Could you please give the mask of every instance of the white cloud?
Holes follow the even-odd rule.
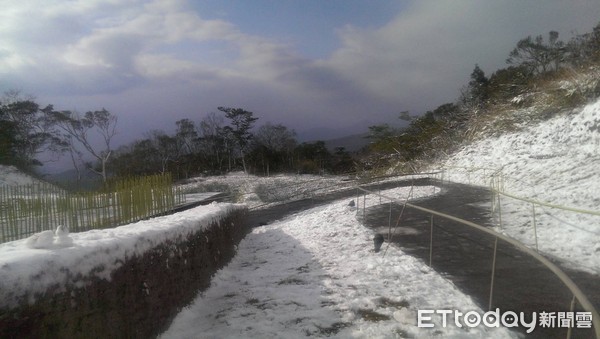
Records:
[[[488,73],[504,65],[504,60],[518,39],[530,34],[539,34],[555,29],[565,35],[573,30],[588,32],[600,16],[597,0],[576,0],[569,2],[550,0],[544,2],[515,0],[499,1],[462,0],[414,1],[383,27],[367,29],[351,26],[341,27],[338,32],[342,46],[327,59],[313,60],[302,56],[291,46],[271,39],[242,32],[235,24],[224,20],[204,18],[189,7],[190,2],[183,0],[44,1],[36,2],[19,0],[7,2],[0,14],[0,73],[9,89],[16,87],[46,98],[58,107],[75,103],[82,110],[113,106],[115,113],[145,118],[148,123],[163,113],[162,121],[209,112],[219,106],[240,106],[253,110],[266,121],[281,122],[299,130],[322,125],[340,129],[359,124],[377,123],[406,109],[419,113],[455,98],[477,62]],[[151,119],[144,116],[153,111]]]
[[[530,34],[537,35],[556,29],[566,35],[575,30],[582,32],[589,31],[599,18],[600,6],[587,0],[567,2],[557,0],[540,2],[534,1],[502,1],[456,0],[433,1],[415,1],[386,25],[378,29],[366,30],[348,26],[338,31],[342,46],[324,64],[341,72],[384,100],[394,101],[411,109],[428,107],[433,108],[444,101],[454,100],[458,94],[458,90],[466,81],[475,64],[479,63],[488,73],[504,65],[505,59],[518,40]]]
[[[42,8],[13,2],[9,16],[14,20],[4,22],[8,32],[0,35],[8,38],[8,50],[0,55],[0,72],[12,73],[22,80],[28,79],[26,75],[36,73],[42,83],[51,83],[56,90],[87,93],[107,91],[111,92],[120,91],[141,82],[167,78],[180,79],[185,75],[216,81],[238,77],[258,81],[273,81],[306,61],[290,53],[287,47],[257,36],[248,35],[241,32],[232,24],[221,20],[205,20],[187,8],[184,1],[155,1],[144,3],[138,1],[120,2],[65,2],[55,1]],[[222,60],[218,66],[203,62],[203,54],[212,53],[201,46],[208,41],[221,42],[230,46],[227,52],[234,56],[226,62]],[[178,44],[188,51],[195,49],[196,56],[183,57],[175,53],[163,53],[165,49]],[[26,28],[23,14],[29,11],[39,19],[38,27]],[[94,83],[105,84],[95,88]],[[38,86],[33,86],[39,90],[44,90]],[[16,54],[24,57],[15,58]]]

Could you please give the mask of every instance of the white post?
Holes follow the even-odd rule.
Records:
[[[537,229],[536,222],[536,217],[535,204],[532,203],[531,205],[532,207],[533,225],[534,230],[535,244],[536,251],[539,252],[538,243]]]
[[[493,261],[492,265],[491,280],[490,290],[489,301],[489,305],[488,310],[492,311],[493,294],[495,275],[496,259],[497,255],[497,251],[498,237],[495,238],[494,250]]]
[[[429,266],[432,267],[432,261],[433,243],[433,214],[431,215],[430,228],[430,241]]]

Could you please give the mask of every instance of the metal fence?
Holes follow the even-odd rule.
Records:
[[[553,221],[558,222],[563,226],[575,230],[589,233],[592,237],[598,237],[600,233],[600,211],[558,204],[521,196],[507,191],[507,182],[512,181],[522,186],[534,186],[521,179],[516,179],[505,175],[502,168],[478,167],[447,167],[439,171],[438,179],[442,181],[447,179],[450,173],[459,172],[458,176],[463,178],[464,182],[468,184],[476,184],[489,187],[491,195],[491,210],[501,229],[505,226],[505,209],[512,208],[513,213],[519,210],[521,214],[526,215],[532,232],[531,239],[519,238],[535,250],[540,252],[539,239],[540,226]],[[600,267],[584,267],[596,274],[600,274]],[[589,225],[586,227],[582,227],[569,220],[577,220],[577,224]],[[593,252],[594,248],[589,250]]]
[[[391,205],[396,204],[408,208],[415,209],[430,215],[430,224],[429,265],[431,266],[433,255],[433,236],[434,218],[442,218],[456,222],[493,237],[494,241],[492,266],[491,270],[488,308],[492,308],[494,297],[494,283],[496,272],[496,260],[499,240],[513,246],[536,260],[552,272],[572,294],[571,313],[578,302],[584,310],[591,313],[595,336],[600,339],[600,317],[597,310],[577,285],[557,266],[537,251],[514,239],[497,232],[490,228],[437,211],[419,206],[408,202],[408,199],[402,200],[384,195],[379,192],[369,190],[357,184],[357,213],[360,213],[361,204],[359,199],[362,191],[362,212],[363,220],[367,217],[366,212],[368,195],[375,200],[374,204],[390,204],[389,226],[391,229],[391,216],[392,212]],[[530,203],[557,208],[563,207],[517,197],[501,191],[503,187],[503,179],[501,175],[501,171],[486,169],[492,178],[494,178],[492,192],[492,201],[497,200],[499,194],[526,201]],[[596,215],[597,212],[571,208],[567,210],[583,213],[590,213]],[[435,174],[440,180],[444,181],[444,170]],[[500,205],[496,202],[497,206],[496,210],[501,215]],[[571,328],[568,329],[567,338],[571,336]]]

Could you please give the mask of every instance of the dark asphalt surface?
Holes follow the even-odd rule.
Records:
[[[571,293],[553,273],[535,260],[512,246],[499,241],[498,245],[492,309],[498,308],[502,311],[524,312],[526,319],[530,319],[532,312],[569,312],[572,298]],[[437,217],[434,218],[432,267],[454,283],[461,290],[472,297],[483,310],[487,310],[489,302],[494,240],[492,236],[455,222]],[[490,212],[490,192],[483,188],[451,183],[440,184],[429,179],[417,180],[416,185],[437,185],[443,188],[442,193],[436,196],[414,202],[413,204],[435,210],[486,226],[491,225]],[[429,263],[429,248],[431,233],[430,216],[415,209],[406,208],[403,213],[399,227],[392,236],[391,241],[407,253]],[[600,277],[595,275],[569,269],[568,264],[557,263],[574,281],[596,307],[600,308]],[[367,209],[366,225],[388,238],[389,203]],[[527,336],[533,338],[566,338],[566,328],[542,328],[538,325],[535,331]],[[588,329],[573,329],[572,338],[594,338],[593,331]],[[397,205],[392,205],[392,228],[400,213],[401,207]],[[574,311],[583,311],[579,306]]]
[[[553,273],[535,260],[512,246],[499,241],[498,245],[492,309],[498,308],[503,311],[523,312],[529,322],[532,312],[569,312],[572,296],[569,291]],[[488,310],[494,242],[493,237],[458,223],[438,218],[434,218],[432,266],[477,303],[484,311]],[[490,192],[484,188],[452,183],[441,184],[433,179],[419,179],[412,182],[416,186],[435,185],[443,188],[441,194],[412,203],[486,226],[491,226],[490,209]],[[399,227],[390,240],[407,253],[429,263],[430,215],[408,208],[404,211]],[[354,188],[343,191],[295,201],[259,210],[251,210],[247,220],[248,226],[253,227],[271,223],[294,213],[339,199],[354,200],[358,194]],[[596,308],[600,308],[600,277],[579,271],[571,270],[567,264],[557,262],[593,303]],[[365,225],[388,237],[389,203],[367,208]],[[566,338],[566,328],[543,328],[538,324],[535,331],[524,336],[528,338]],[[412,185],[410,180],[401,180],[394,182],[366,185],[362,186],[373,191]],[[595,338],[592,330],[574,328],[571,338]],[[396,224],[401,207],[392,204],[392,225]],[[524,335],[525,328],[515,329],[516,334]],[[575,311],[584,311],[577,304]]]
[[[309,198],[293,201],[263,209],[251,210],[248,217],[248,226],[254,227],[270,223],[283,218],[294,213],[298,212],[321,205],[327,204],[335,200],[347,198],[350,200],[355,199],[357,193],[356,189],[351,188],[332,193],[324,194]],[[377,183],[364,185],[365,188],[373,190],[380,190],[392,188],[408,184],[406,180],[392,181],[394,182]]]

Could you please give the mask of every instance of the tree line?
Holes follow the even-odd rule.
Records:
[[[384,167],[400,162],[407,164],[420,159],[431,159],[447,151],[462,140],[474,119],[484,116],[517,97],[535,92],[538,85],[544,81],[564,78],[566,72],[584,71],[591,67],[600,67],[600,23],[591,32],[575,36],[566,42],[560,41],[558,32],[552,31],[545,37],[541,35],[520,39],[506,59],[508,67],[497,70],[489,78],[477,64],[472,71],[469,82],[461,90],[459,98],[418,116],[403,112],[399,116],[409,125],[401,129],[385,124],[369,126],[370,145],[359,155],[351,155],[341,147],[330,153],[323,141],[299,143],[293,130],[281,124],[266,123],[256,128],[257,118],[254,113],[241,108],[220,107],[197,122],[187,119],[177,120],[175,133],[170,134],[159,130],[149,131],[143,138],[115,149],[112,141],[116,133],[117,116],[104,109],[83,113],[54,110],[52,104],[42,108],[31,98],[21,98],[18,92],[8,92],[0,103],[0,164],[11,164],[27,170],[41,164],[36,159],[41,152],[68,156],[79,175],[85,170],[90,170],[106,181],[109,176],[130,176],[171,172],[174,178],[181,179],[200,174],[218,174],[239,170],[261,175],[282,172],[309,173],[338,173]],[[569,97],[569,105],[581,104],[588,99],[585,95],[600,97],[600,85],[590,92]]]
[[[218,107],[218,113],[210,113],[197,122],[184,118],[175,122],[175,133],[169,134],[160,130],[148,131],[143,138],[116,148],[112,142],[116,133],[118,117],[105,109],[80,113],[72,111],[56,111],[51,104],[42,108],[31,98],[21,99],[16,91],[7,94],[0,104],[0,164],[15,165],[21,169],[30,170],[37,165],[42,165],[36,158],[41,153],[51,153],[69,158],[80,180],[84,171],[88,170],[96,174],[105,182],[111,176],[124,177],[170,172],[177,180],[200,174],[219,174],[239,170],[260,175],[285,172],[304,173],[340,173],[353,170],[353,159],[342,147],[331,153],[323,141],[298,143],[295,131],[283,125],[268,122],[256,128],[257,118],[253,112],[240,108]]]
[[[83,113],[68,111],[56,111],[51,104],[41,108],[32,98],[22,98],[17,90],[6,93],[0,104],[0,164],[7,165],[13,165],[30,173],[34,173],[34,167],[42,164],[37,158],[42,154],[53,154],[57,156],[68,154],[80,180],[83,169],[86,169],[98,174],[105,183],[110,173],[109,162],[113,154],[112,141],[116,133],[117,117],[105,109]]]
[[[163,131],[155,130],[146,133],[145,137],[130,144],[119,147],[110,162],[111,169],[117,176],[142,175],[152,173],[170,172],[177,178],[181,179],[200,174],[214,175],[235,171],[242,171],[258,175],[267,175],[284,172],[305,173],[339,173],[351,170],[353,165],[349,153],[339,150],[332,154],[323,141],[298,143],[295,131],[281,124],[275,124],[268,122],[256,127],[257,118],[253,112],[240,108],[218,107],[218,111],[207,114],[204,118],[197,122],[187,119],[175,121],[176,129],[173,134],[168,134]]]
[[[408,127],[400,129],[384,124],[369,127],[370,150],[365,154],[363,163],[370,168],[385,167],[398,163],[410,164],[418,160],[432,159],[448,151],[461,142],[474,120],[492,113],[509,103],[513,104],[514,98],[536,92],[542,83],[558,79],[569,78],[571,74],[600,67],[600,22],[591,32],[575,36],[567,42],[560,41],[558,32],[550,31],[547,36],[529,36],[519,40],[506,59],[508,67],[496,70],[489,78],[477,64],[473,69],[468,84],[462,88],[458,99],[454,102],[444,104],[419,116],[413,116],[406,112],[400,113],[400,118],[408,123]],[[578,93],[567,98],[564,103],[565,107],[573,107],[593,98],[600,96],[600,85],[585,93]]]

